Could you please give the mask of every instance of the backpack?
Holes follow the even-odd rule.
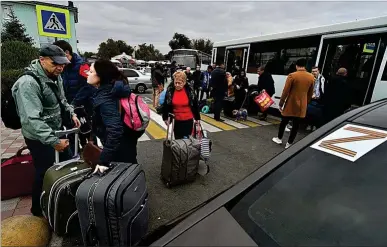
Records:
[[[129,97],[120,99],[120,105],[124,111],[124,115],[123,119],[125,124],[131,129],[135,131],[144,131],[147,127],[149,123],[150,119],[150,110],[148,105],[144,101],[141,97],[133,93],[131,93]]]
[[[15,130],[21,129],[22,126],[20,120],[15,100],[13,97],[12,92],[12,87],[11,87],[4,91],[3,93],[2,91],[1,104],[1,118],[5,126],[6,127]],[[39,79],[33,72],[29,71],[25,71],[19,78],[25,75],[28,75],[34,78],[39,85],[41,90],[42,90],[43,92],[41,83]]]

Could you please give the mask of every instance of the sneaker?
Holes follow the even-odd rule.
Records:
[[[291,124],[287,124],[287,126],[286,126],[288,129],[292,129],[292,125]]]
[[[290,130],[287,126],[285,129],[286,132],[290,132],[291,130],[291,128]]]
[[[277,137],[273,137],[275,138],[272,138],[272,141],[280,145],[281,143],[282,145],[282,140]]]
[[[285,149],[289,148],[292,144],[291,144],[287,142],[285,146]]]
[[[309,125],[308,125],[306,129],[306,131],[312,131],[313,129],[313,127]]]

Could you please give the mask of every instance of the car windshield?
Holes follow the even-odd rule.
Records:
[[[259,246],[381,246],[387,246],[386,230],[387,226],[387,199],[386,195],[387,181],[387,142],[385,142],[354,162],[308,147],[295,156],[256,185],[228,210]]]

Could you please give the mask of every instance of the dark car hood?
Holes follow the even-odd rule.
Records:
[[[166,245],[167,246],[258,246],[247,234],[224,207],[222,207],[183,233]],[[157,243],[155,243],[156,247]]]

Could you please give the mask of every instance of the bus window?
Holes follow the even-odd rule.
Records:
[[[311,71],[312,66],[314,66],[317,56],[317,50],[320,40],[319,36],[311,36],[313,37],[308,37],[293,39],[270,41],[251,44],[250,49],[249,62],[247,70],[248,73],[255,73],[258,66],[265,66],[267,71],[272,74],[279,75],[287,75],[295,71],[295,64],[297,60],[303,58],[307,60],[307,70]]]

